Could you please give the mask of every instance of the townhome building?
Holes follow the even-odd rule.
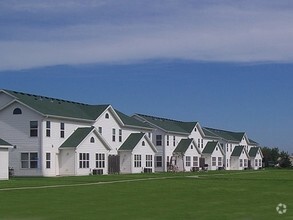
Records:
[[[152,141],[158,151],[155,157],[155,170],[160,172],[167,171],[171,169],[180,170],[191,170],[194,164],[198,168],[200,165],[201,152],[204,146],[204,133],[201,128],[200,124],[197,122],[186,122],[153,116],[141,114],[136,114],[132,117],[144,123],[153,128],[152,132]],[[184,157],[183,158],[178,156],[179,150]],[[188,153],[186,152],[188,149]]]
[[[152,128],[135,119],[130,117],[115,109],[110,105],[91,105],[64,100],[8,90],[0,90],[0,131],[1,139],[5,140],[14,146],[9,152],[9,166],[13,167],[15,175],[22,176],[47,176],[70,175],[87,175],[95,172],[99,172],[105,174],[110,170],[114,170],[113,172],[119,172],[119,165],[114,169],[108,160],[108,156],[113,155],[118,157],[118,149],[132,133],[143,132],[147,134],[151,137],[152,132]]]

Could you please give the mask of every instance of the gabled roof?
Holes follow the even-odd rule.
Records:
[[[204,154],[212,154],[217,146],[222,153],[223,155],[224,153],[220,146],[219,147],[219,142],[217,141],[208,141],[206,145],[202,152]]]
[[[249,156],[252,157],[256,157],[258,151],[260,151],[261,155],[263,158],[262,153],[260,149],[260,147],[253,147],[251,148],[250,148],[249,152]]]
[[[83,127],[75,130],[73,134],[59,147],[61,148],[72,147],[76,148],[89,134],[93,131],[94,127]]]
[[[0,138],[0,146],[14,146],[4,140]]]
[[[145,137],[148,142],[153,150],[155,151],[153,152],[157,152],[157,150],[150,140],[145,136],[145,133],[131,133],[129,136],[120,147],[118,150],[119,151],[132,151],[137,145],[142,138]]]
[[[248,139],[250,144],[257,145],[258,145],[260,144],[255,141],[251,139]]]
[[[146,124],[132,117],[130,117],[119,111],[115,109],[115,111],[119,117],[126,126],[138,127],[150,129],[151,130],[152,128]]]
[[[235,147],[231,155],[232,156],[234,156],[239,157],[244,149],[245,153],[246,151],[247,156],[249,155],[247,153],[244,146],[235,146]]]
[[[140,118],[141,118],[151,124],[162,129],[163,130],[167,132],[181,133],[186,134],[190,134],[191,132],[198,122],[186,122],[178,121],[170,119],[163,118],[159,117],[152,116],[140,114],[135,114]]]
[[[227,141],[240,142],[245,134],[245,132],[235,132],[223,130],[211,128],[205,127],[203,129],[205,133],[210,134],[206,136],[208,136],[221,138],[227,140]]]
[[[193,139],[191,138],[192,139],[186,138],[188,139],[181,139],[177,146],[173,152],[174,153],[185,153],[191,144],[195,145],[194,146],[197,150],[199,154],[201,154]]]
[[[13,97],[17,100],[33,109],[42,114],[48,116],[56,116],[63,117],[80,119],[89,120],[94,120],[100,116],[110,105],[91,105],[70,101],[59,99],[42,96],[25,93],[7,90],[2,90]]]

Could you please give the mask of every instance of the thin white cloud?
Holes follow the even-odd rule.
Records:
[[[184,59],[206,61],[235,62],[258,62],[262,61],[281,62],[293,62],[293,29],[292,24],[293,18],[292,7],[282,4],[276,5],[269,1],[261,1],[270,3],[267,8],[263,5],[243,4],[239,5],[233,4],[229,1],[208,1],[210,4],[203,4],[201,0],[195,3],[188,2],[187,6],[180,1],[161,1],[151,6],[145,3],[132,5],[132,1],[125,1],[125,4],[117,4],[111,1],[92,1],[91,8],[78,1],[71,1],[70,5],[62,4],[58,5],[48,4],[35,5],[31,0],[25,5],[20,5],[10,8],[11,12],[20,11],[26,14],[29,9],[34,12],[27,14],[28,19],[21,24],[10,18],[9,9],[6,15],[7,22],[1,31],[0,44],[0,70],[12,70],[64,64],[72,65],[93,63],[116,62],[133,62],[150,59]],[[35,19],[42,15],[38,11],[43,11],[49,17],[40,23]],[[59,22],[62,17],[62,10],[67,16]],[[102,12],[107,7],[111,12]],[[79,15],[74,17],[66,17],[75,14]],[[59,13],[54,9],[59,8]],[[6,9],[10,7],[6,5]]]

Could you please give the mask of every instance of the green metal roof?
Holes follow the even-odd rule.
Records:
[[[258,151],[260,148],[258,147],[252,147],[251,149],[250,147],[249,156],[251,157],[255,157],[256,156]]]
[[[216,147],[218,143],[219,142],[212,141],[208,141],[206,145],[202,152],[204,154],[212,154]]]
[[[210,131],[208,129],[203,127],[202,129],[204,133],[204,135],[210,137],[214,138],[218,138],[220,137],[216,135]]]
[[[197,122],[186,122],[178,121],[170,119],[163,118],[152,116],[145,115],[141,114],[136,114],[140,117],[144,119],[148,122],[158,127],[159,127],[168,132],[172,132],[190,134],[193,129],[196,126]]]
[[[204,127],[203,129],[205,133],[209,134],[208,136],[216,137],[217,136],[226,140],[231,141],[240,142],[242,139],[245,133],[243,132],[236,132],[228,131],[217,129]]]
[[[131,133],[129,136],[124,142],[119,149],[120,150],[130,150],[130,151],[134,149],[137,145],[140,140],[142,139],[145,134],[146,133]]]
[[[75,102],[69,101],[53,98],[42,96],[25,93],[7,90],[2,90],[13,96],[18,100],[23,103],[34,109],[42,114],[46,115],[66,117],[73,118],[90,120],[94,120],[98,118],[106,109],[110,105],[91,105]]]
[[[256,145],[259,145],[257,142],[251,139],[249,139],[249,143]]]
[[[235,147],[231,155],[232,156],[234,156],[239,157],[241,154],[244,148],[244,146],[235,146]]]
[[[13,146],[11,144],[0,138],[0,146]]]
[[[174,153],[185,153],[186,151],[189,147],[193,140],[194,139],[189,139],[190,138],[186,139],[181,139],[174,151]]]
[[[75,130],[73,134],[59,147],[61,148],[74,147],[76,148],[89,134],[94,128],[95,127],[83,127]]]
[[[143,123],[136,119],[132,117],[130,117],[119,111],[115,109],[115,111],[124,124],[130,126],[140,127],[149,129],[153,129],[151,127],[144,123]]]

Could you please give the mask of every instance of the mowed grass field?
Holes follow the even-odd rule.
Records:
[[[293,170],[265,170],[263,171],[211,171],[203,173],[170,173],[152,174],[95,176],[46,178],[14,178],[8,181],[0,181],[0,219],[26,219],[30,220],[41,219],[118,219],[215,219],[241,219],[245,220],[254,219],[293,219]],[[276,206],[280,203],[287,204],[287,212],[281,215],[276,212]]]

